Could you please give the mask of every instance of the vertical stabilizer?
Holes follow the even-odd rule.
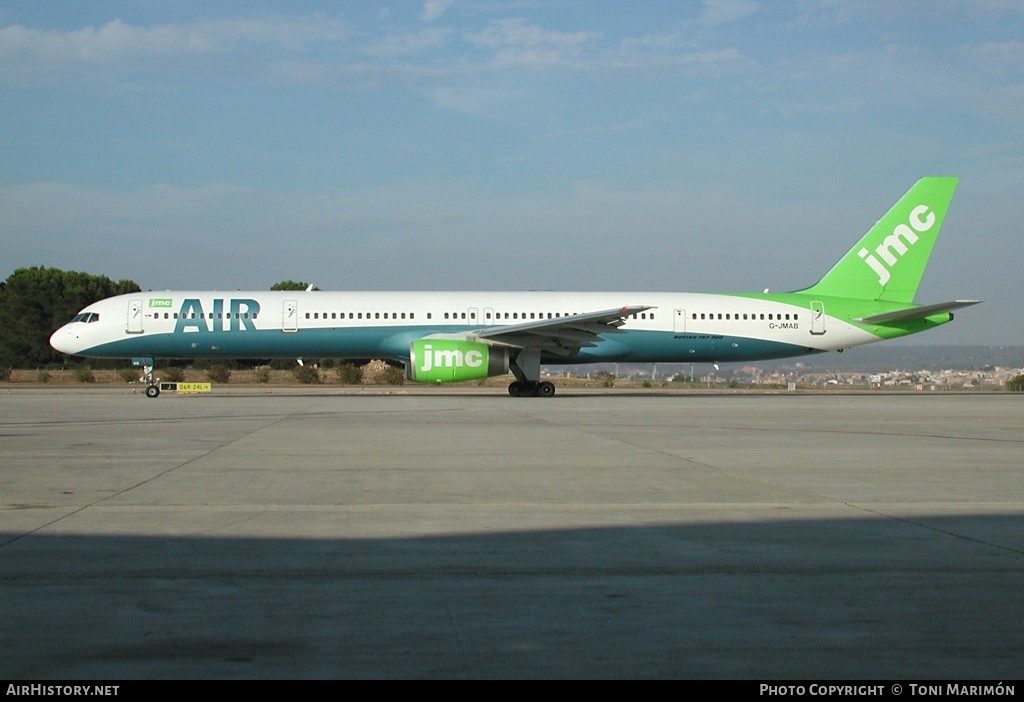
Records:
[[[818,295],[909,303],[913,300],[941,227],[958,181],[957,177],[924,177],[913,186],[818,283],[802,292]]]

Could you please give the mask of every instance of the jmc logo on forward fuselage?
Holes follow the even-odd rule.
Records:
[[[911,210],[907,224],[900,224],[895,227],[892,234],[888,236],[875,248],[875,253],[883,260],[879,261],[867,248],[862,248],[858,251],[858,255],[879,277],[878,283],[883,286],[889,281],[891,276],[890,272],[898,262],[919,239],[918,234],[929,230],[935,225],[936,215],[925,205],[918,205]]]
[[[210,311],[204,310],[201,299],[185,299],[180,307],[174,333],[198,333],[216,331],[220,332],[239,331],[256,331],[255,321],[260,311],[260,303],[250,298],[224,299],[215,297],[211,302]]]

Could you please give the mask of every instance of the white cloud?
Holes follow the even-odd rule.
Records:
[[[758,3],[751,0],[704,0],[704,10],[698,20],[699,24],[711,27],[740,21],[755,13],[759,8]]]
[[[286,52],[301,52],[320,42],[345,42],[349,33],[343,24],[326,16],[313,15],[303,17],[247,18],[164,25],[134,26],[117,19],[100,26],[69,31],[37,30],[15,25],[0,28],[0,80],[15,82],[27,80],[45,80],[54,81],[113,77],[167,69],[178,61],[208,60],[210,56],[238,51],[247,47],[258,47]]]
[[[361,50],[363,54],[376,57],[392,57],[418,54],[443,47],[449,42],[453,34],[451,29],[440,27],[436,27],[414,32],[389,34],[374,42],[365,46]]]
[[[453,0],[427,0],[424,4],[422,14],[422,19],[427,22],[431,22],[440,18],[449,7],[453,4]]]
[[[545,30],[520,18],[492,21],[482,32],[465,35],[466,39],[476,46],[491,50],[502,65],[545,65],[562,63],[579,54],[585,45],[600,38],[602,33],[582,31],[570,33]]]
[[[523,92],[484,84],[463,84],[437,87],[426,92],[433,104],[440,109],[471,115],[486,115],[499,116],[502,111],[524,99]]]
[[[1019,73],[1024,71],[1024,42],[1018,41],[1006,41],[1002,42],[989,42],[974,46],[967,46],[963,48],[964,53],[971,57],[988,72],[996,74],[1011,73]]]

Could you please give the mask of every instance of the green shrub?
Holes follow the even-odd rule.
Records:
[[[395,367],[389,367],[381,373],[381,381],[385,384],[394,386],[403,385],[405,381],[405,376],[404,369]]]
[[[295,366],[292,370],[294,377],[300,382],[304,384],[321,384],[321,379],[319,370],[311,366],[305,365],[301,366]]]
[[[269,383],[270,377],[270,366],[259,366],[254,371],[254,377],[256,382],[263,384]]]
[[[181,382],[185,380],[185,372],[184,368],[177,366],[169,366],[161,373],[161,379],[168,382]]]
[[[339,383],[347,385],[357,385],[362,383],[363,377],[363,369],[351,363],[339,364],[336,369],[337,378]]]
[[[141,376],[141,371],[131,368],[124,368],[119,371],[119,375],[124,382],[128,383],[135,382]]]
[[[6,368],[0,367],[0,381],[4,382],[9,381],[12,375],[12,368]]]
[[[96,380],[95,375],[89,366],[82,366],[75,369],[74,376],[78,382],[85,383],[94,383]]]
[[[207,379],[212,382],[219,383],[230,383],[231,371],[222,365],[215,364],[208,367],[206,373]]]
[[[48,371],[44,370],[39,370],[37,373],[37,382],[42,383],[47,383],[51,379],[51,375]]]

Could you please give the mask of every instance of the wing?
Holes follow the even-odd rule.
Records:
[[[654,308],[650,306],[625,306],[612,309],[535,321],[520,324],[486,327],[473,333],[476,338],[498,344],[527,349],[537,349],[545,353],[569,356],[583,348],[596,346],[601,340],[601,334],[621,333],[620,327],[625,324],[626,317]]]

